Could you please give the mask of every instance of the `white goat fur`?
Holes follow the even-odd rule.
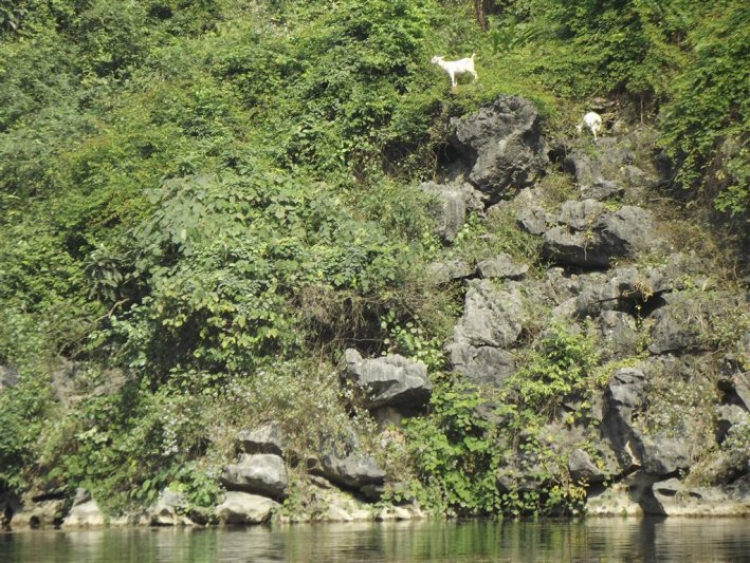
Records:
[[[456,88],[456,75],[465,73],[469,73],[473,75],[474,80],[479,79],[474,67],[474,62],[475,52],[471,57],[453,61],[446,61],[443,56],[436,56],[431,59],[431,62],[438,65],[448,73],[450,77],[452,87]]]
[[[589,112],[584,115],[582,120],[577,127],[578,134],[582,132],[583,126],[590,130],[594,138],[597,139],[597,134],[601,131],[602,127],[602,116],[595,112]]]

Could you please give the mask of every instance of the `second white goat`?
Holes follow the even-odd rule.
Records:
[[[601,130],[603,121],[601,115],[595,112],[587,112],[584,116],[581,122],[578,124],[576,128],[579,134],[582,133],[583,127],[585,127],[590,130],[594,138],[597,139],[597,135]]]
[[[476,81],[478,77],[474,67],[474,62],[475,52],[471,57],[453,61],[446,61],[443,56],[434,56],[431,60],[432,63],[438,65],[448,73],[450,77],[452,87],[456,88],[456,75],[467,73],[471,73]]]

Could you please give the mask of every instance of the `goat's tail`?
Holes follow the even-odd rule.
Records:
[[[472,58],[472,62],[474,60],[476,53],[472,53],[471,60]]]

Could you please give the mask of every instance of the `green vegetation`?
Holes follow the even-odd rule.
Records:
[[[115,510],[153,499],[165,485],[185,490],[196,507],[211,505],[218,493],[216,475],[238,428],[276,417],[301,445],[320,428],[351,425],[332,374],[344,348],[352,343],[374,355],[390,349],[424,361],[435,374],[443,367],[442,344],[456,310],[456,296],[434,287],[425,275],[427,264],[443,252],[434,235],[429,199],[415,187],[419,180],[434,178],[450,120],[507,92],[533,98],[554,130],[567,133],[589,96],[609,96],[662,126],[664,146],[677,163],[678,179],[693,198],[743,217],[749,207],[747,154],[750,16],[739,0],[696,6],[686,0],[655,2],[508,0],[488,3],[486,33],[476,23],[473,3],[448,0],[243,1],[239,0],[0,0],[0,339],[0,363],[19,371],[19,385],[0,392],[0,490],[85,486]],[[412,453],[416,470],[435,504],[463,513],[527,512],[573,506],[578,496],[555,468],[564,454],[543,462],[541,480],[552,487],[534,500],[498,490],[494,474],[508,452],[540,453],[541,427],[559,409],[561,397],[581,391],[595,356],[583,337],[555,332],[514,382],[501,428],[481,415],[482,394],[453,381],[439,384],[430,415],[407,426],[413,440],[426,440],[426,450]],[[495,249],[526,257],[535,255],[534,243],[498,216],[468,223],[454,252],[480,259],[479,236],[492,232]],[[429,63],[431,55],[462,56],[476,51],[479,81],[451,91],[446,75]],[[518,441],[519,429],[534,429]]]

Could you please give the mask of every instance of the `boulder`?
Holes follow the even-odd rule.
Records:
[[[625,188],[615,182],[601,179],[593,182],[593,183],[581,186],[580,191],[582,197],[586,199],[591,199],[599,201],[622,199],[625,193]]]
[[[494,278],[519,280],[524,278],[528,272],[529,266],[525,264],[517,264],[508,254],[502,253],[490,258],[479,262],[477,266],[477,270],[481,278],[488,279]]]
[[[239,491],[267,496],[273,498],[282,499],[288,496],[289,479],[285,463],[281,457],[271,454],[241,454],[237,463],[225,467],[220,478],[223,485],[230,491]]]
[[[149,523],[154,526],[171,526],[188,525],[193,523],[185,515],[188,506],[188,502],[182,493],[176,492],[165,488],[161,492],[155,504],[149,509],[148,513]]]
[[[238,435],[238,447],[241,452],[249,454],[272,454],[278,456],[283,456],[286,448],[286,442],[279,422],[272,421],[254,429],[243,429]]]
[[[378,499],[382,493],[386,475],[371,455],[361,450],[357,436],[352,432],[335,436],[327,434],[320,436],[318,444],[316,448],[318,453],[308,458],[307,467],[310,476],[323,477],[328,481],[340,487],[356,492],[369,499]]]
[[[726,438],[729,432],[732,427],[739,424],[750,425],[750,417],[746,411],[737,405],[723,405],[716,408],[716,419],[715,436],[717,444],[722,444]]]
[[[628,314],[618,311],[608,310],[601,313],[599,319],[599,328],[602,342],[603,342],[609,355],[614,358],[624,358],[636,353],[639,337],[639,332],[637,327],[635,318]]]
[[[640,444],[639,435],[633,427],[633,415],[641,406],[645,393],[645,377],[641,369],[629,368],[624,368],[617,371],[610,381],[604,394],[602,429],[603,436],[608,439],[623,470],[628,472],[640,466]]]
[[[64,493],[58,492],[51,492],[39,494],[28,493],[18,502],[11,503],[9,507],[12,512],[10,522],[10,526],[13,530],[32,529],[59,525],[62,521],[65,512],[66,502]]]
[[[739,479],[729,486],[711,487],[689,486],[675,478],[658,482],[653,485],[653,495],[658,505],[657,514],[669,516],[745,516],[750,515],[750,478],[746,476]]]
[[[470,283],[465,299],[464,313],[454,329],[453,337],[447,346],[451,368],[477,382],[494,384],[499,386],[505,378],[515,370],[515,363],[511,352],[506,349],[511,347],[521,334],[526,317],[524,299],[518,287],[513,285],[503,290],[490,280],[482,280],[475,283]]]
[[[661,431],[651,434],[645,434],[634,424],[635,416],[643,410],[643,405],[646,394],[645,377],[642,370],[634,368],[624,368],[615,373],[604,395],[604,414],[602,424],[602,433],[610,442],[624,472],[628,472],[640,467],[644,474],[658,477],[670,474],[678,470],[687,470],[690,466],[690,452],[691,444],[688,434],[689,425],[680,428]]]
[[[648,348],[652,354],[678,353],[703,350],[708,347],[710,337],[716,324],[720,325],[736,311],[744,306],[742,296],[730,293],[699,293],[692,292],[675,292],[664,296],[665,305],[651,314],[654,324],[651,335],[651,343]]]
[[[603,180],[600,164],[593,158],[580,150],[572,150],[567,155],[563,164],[564,169],[575,176],[577,184],[581,185],[585,185],[601,181]]]
[[[451,143],[464,155],[471,169],[469,176],[470,181],[487,196],[491,203],[497,201],[502,193],[510,187],[523,188],[530,186],[544,174],[544,168],[547,163],[546,144],[542,135],[540,118],[536,109],[530,101],[514,96],[502,95],[491,104],[468,116],[452,119],[451,124],[456,130]]]
[[[593,516],[642,516],[648,514],[659,514],[660,508],[653,495],[652,486],[660,478],[637,471],[625,476],[620,480],[610,486],[606,487],[601,484],[595,484],[588,492],[586,507],[586,514]]]
[[[231,491],[226,493],[223,502],[216,507],[216,515],[221,523],[225,525],[252,525],[265,523],[269,520],[276,509],[282,505],[265,497],[242,492]]]
[[[578,202],[566,202],[557,219],[559,225],[545,231],[542,252],[544,257],[560,264],[589,268],[607,268],[612,258],[629,256],[638,251],[650,249],[661,243],[653,231],[650,213],[640,208],[631,206],[624,206],[615,212],[605,211],[601,203],[594,200],[585,200]]]
[[[429,265],[428,272],[431,282],[435,285],[443,285],[453,281],[465,279],[471,277],[475,274],[475,268],[465,261],[461,260],[448,260],[440,262],[436,262]]]
[[[414,361],[397,354],[388,355],[380,358],[364,359],[355,349],[346,349],[345,356],[347,364],[346,377],[360,393],[365,408],[372,410],[387,407],[411,414],[416,412],[428,402],[432,392],[432,385],[428,378],[426,365],[420,361]]]
[[[475,383],[500,388],[505,380],[516,371],[515,357],[512,352],[492,346],[474,346],[464,339],[452,343],[448,346],[449,362],[453,371],[465,375]]]
[[[605,473],[592,461],[588,453],[580,449],[575,449],[569,456],[568,467],[571,478],[574,482],[591,484],[603,482],[607,477]]]
[[[418,504],[411,504],[403,506],[388,506],[381,508],[374,516],[375,521],[394,521],[417,520],[427,519],[428,514],[424,512]]]
[[[93,527],[102,526],[107,523],[105,515],[101,510],[95,500],[91,499],[79,504],[74,504],[62,524],[63,527]]]
[[[386,475],[371,455],[355,452],[341,457],[335,453],[329,452],[321,454],[318,460],[319,465],[310,469],[312,474],[318,473],[337,485],[348,489],[357,490],[367,498],[378,499],[382,493],[382,489]]]
[[[329,522],[347,522],[368,521],[373,519],[373,509],[371,505],[358,499],[351,493],[334,488],[316,489],[313,495],[313,500],[308,508],[313,520]]]
[[[540,206],[531,205],[520,207],[516,212],[516,219],[520,227],[525,231],[533,235],[542,235],[546,232],[548,223],[552,221],[551,216]]]
[[[718,383],[719,389],[725,394],[725,402],[731,404],[740,406],[745,412],[750,412],[750,379],[748,378],[744,368],[745,363],[733,354],[725,354],[722,366],[721,375]],[[742,355],[750,358],[750,352],[747,352]]]
[[[470,184],[464,183],[459,185],[453,184],[444,185],[429,181],[424,183],[419,186],[421,190],[436,197],[440,204],[438,216],[438,235],[446,242],[453,242],[459,232],[466,222],[469,211],[482,211],[484,207],[481,194],[475,190]]]
[[[643,251],[653,249],[661,243],[654,230],[651,213],[641,208],[634,206],[624,206],[613,212],[605,212],[599,219],[597,226],[601,239],[602,252],[606,253],[612,256],[628,256],[633,254],[637,251]]]

